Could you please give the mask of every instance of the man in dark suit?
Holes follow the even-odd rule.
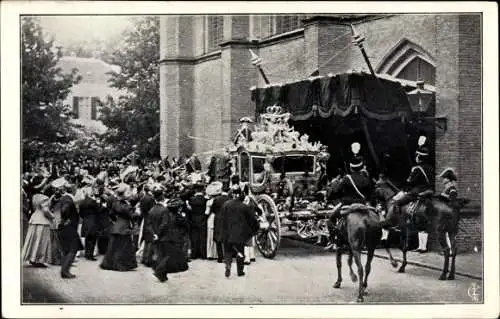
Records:
[[[229,189],[227,185],[222,187],[222,193],[215,198],[211,207],[211,211],[214,215],[214,234],[213,240],[216,242],[217,258],[218,263],[223,263],[223,255],[222,232],[222,218],[221,220],[222,212],[221,212],[223,205],[232,198],[228,194]]]
[[[244,204],[244,196],[242,191],[238,188],[232,189],[233,199],[224,204],[221,211],[222,213],[222,239],[224,247],[225,272],[225,276],[229,278],[231,271],[231,267],[233,256],[236,256],[237,272],[238,276],[244,276],[244,248],[245,244],[257,231],[259,227],[259,224],[255,214],[249,206]]]
[[[153,255],[156,249],[155,244],[155,240],[160,232],[160,227],[162,220],[163,215],[165,214],[167,209],[163,203],[164,195],[163,197],[164,188],[160,185],[155,185],[153,192],[154,199],[155,203],[148,213],[144,219],[144,239],[145,243],[143,256],[142,263],[149,267],[153,267]]]
[[[203,191],[204,187],[202,184],[194,184],[195,193],[189,200],[189,204],[191,208],[189,213],[190,229],[191,255],[191,259],[206,259],[207,254],[206,250],[207,242],[206,244],[207,226],[205,213],[207,200],[204,195]]]
[[[101,211],[101,207],[97,200],[96,196],[100,195],[97,188],[92,189],[93,194],[85,194],[85,198],[80,202],[80,215],[82,218],[82,225],[81,234],[85,239],[85,259],[94,261],[97,260],[94,256],[94,251],[98,236],[100,232],[100,224],[99,215]]]
[[[77,252],[83,249],[80,237],[78,233],[79,216],[72,196],[68,192],[69,187],[68,183],[65,188],[64,192],[59,200],[61,212],[61,221],[58,228],[62,253],[63,253],[61,265],[61,277],[69,279],[77,277],[70,273],[70,268],[75,259]]]

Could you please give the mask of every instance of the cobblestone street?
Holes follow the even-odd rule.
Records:
[[[162,284],[152,274],[152,270],[141,265],[135,271],[122,273],[102,270],[98,267],[99,261],[88,261],[80,257],[72,271],[78,278],[71,280],[62,280],[59,276],[59,267],[52,266],[47,269],[41,269],[25,266],[23,270],[23,281],[25,302],[40,302],[44,293],[48,302],[87,303],[208,304],[230,304],[315,303],[320,304],[343,303],[352,303],[356,301],[357,284],[352,283],[348,275],[347,258],[344,256],[343,273],[344,281],[341,289],[334,289],[332,285],[336,279],[335,255],[318,247],[291,240],[284,239],[278,255],[272,260],[265,259],[257,254],[257,261],[246,267],[246,277],[236,277],[234,263],[232,276],[227,280],[224,276],[224,266],[213,261],[195,260],[190,263],[190,268],[187,272],[169,275],[169,280]],[[481,287],[481,281],[458,275],[455,281],[438,281],[439,271],[408,264],[405,275],[397,273],[384,258],[375,258],[372,265],[372,272],[369,279],[368,294],[365,299],[365,303],[389,303],[393,302],[410,303],[430,302],[441,303],[473,303],[468,294],[469,287],[474,283]],[[467,267],[457,257],[457,272]]]

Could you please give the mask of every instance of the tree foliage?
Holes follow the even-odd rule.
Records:
[[[66,75],[57,65],[61,55],[53,46],[53,40],[45,40],[42,29],[35,17],[23,17],[22,22],[21,46],[22,56],[22,104],[23,138],[27,140],[38,139],[41,143],[52,142],[66,142],[73,138],[73,134],[69,120],[72,112],[69,106],[62,104],[69,93],[72,86],[80,81],[81,77],[77,75],[77,69]]]
[[[105,136],[107,143],[112,143],[121,149],[130,152],[136,149],[143,157],[159,157],[159,143],[154,141],[159,131],[159,68],[158,64],[159,58],[159,21],[157,17],[148,16],[137,19],[132,28],[124,31],[123,40],[118,49],[111,55],[111,62],[121,68],[120,72],[111,72],[111,86],[127,92],[116,101],[109,100],[101,110],[101,120],[109,129]]]

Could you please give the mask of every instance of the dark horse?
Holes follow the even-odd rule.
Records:
[[[371,263],[374,256],[374,252],[376,247],[380,241],[382,230],[378,214],[373,209],[367,209],[365,205],[353,204],[345,217],[345,229],[339,234],[337,242],[338,248],[336,252],[336,262],[338,273],[337,280],[333,287],[340,288],[342,280],[341,268],[342,266],[342,246],[347,246],[349,251],[348,264],[350,271],[351,280],[355,282],[359,279],[358,297],[357,302],[363,302],[363,297],[366,292],[368,277],[371,270]],[[361,260],[361,250],[366,246],[367,252],[367,258],[364,270]],[[358,275],[357,277],[352,268],[353,258],[355,262],[358,270]],[[330,232],[332,235],[332,228],[330,227]]]
[[[415,208],[410,206],[413,204],[403,205],[400,209],[396,209],[393,198],[398,191],[387,183],[378,183],[375,189],[375,193],[378,198],[384,200],[387,213],[384,228],[394,229],[395,227],[400,232],[401,248],[403,255],[403,260],[398,272],[404,273],[407,262],[407,254],[409,238],[413,230],[418,228],[420,224],[416,216],[426,216],[432,226],[432,231],[436,232],[438,240],[442,248],[444,256],[444,263],[442,272],[439,278],[441,280],[453,280],[455,277],[455,260],[457,251],[456,238],[459,228],[459,223],[460,217],[459,210],[469,201],[466,199],[459,199],[454,203],[450,203],[442,197],[429,194],[423,198],[418,199],[424,203]],[[392,265],[397,267],[397,263],[393,257],[387,245],[386,248]],[[449,248],[446,238],[446,233],[448,233],[451,246]],[[451,268],[449,261],[451,256]]]

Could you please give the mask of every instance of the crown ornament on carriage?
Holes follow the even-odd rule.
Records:
[[[270,106],[266,107],[266,113],[271,114],[277,115],[282,114],[283,108],[281,106],[277,105],[272,105],[274,106]]]

